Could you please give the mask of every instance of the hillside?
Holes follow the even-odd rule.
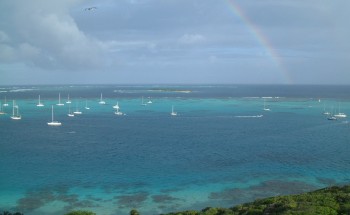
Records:
[[[338,215],[346,215],[350,214],[350,186],[345,186],[343,187],[331,187],[322,189],[307,193],[297,195],[293,195],[272,197],[254,201],[254,202],[242,204],[231,208],[206,208],[201,211],[188,211],[169,213],[163,215],[258,215],[277,214],[290,215],[294,214],[317,215]]]

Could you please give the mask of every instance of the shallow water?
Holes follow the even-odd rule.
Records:
[[[207,206],[218,206],[225,207],[267,196],[304,192],[334,184],[348,183],[350,178],[350,133],[347,118],[329,122],[322,113],[324,109],[345,112],[350,108],[350,100],[344,92],[350,87],[285,86],[108,86],[22,86],[1,88],[0,99],[6,98],[10,104],[14,98],[19,106],[22,120],[18,121],[11,120],[12,104],[5,108],[6,115],[0,115],[0,173],[0,210],[18,210],[30,215],[51,214],[61,214],[72,209],[86,209],[102,214],[126,214],[135,207],[143,214],[156,214],[187,209],[201,209]],[[56,106],[59,91],[64,103],[69,92],[72,101],[71,108],[83,111],[82,116],[68,117],[68,106]],[[46,123],[51,120],[51,105],[54,105],[55,118],[63,123],[62,127],[49,127]],[[116,116],[112,107],[118,101],[124,116]],[[141,106],[141,96],[147,102],[149,96],[153,104]],[[39,93],[45,106],[36,108]],[[169,115],[173,104],[178,114],[175,118]],[[105,105],[98,105],[100,93],[104,95]],[[271,111],[262,111],[264,100]],[[91,110],[84,110],[86,100]]]

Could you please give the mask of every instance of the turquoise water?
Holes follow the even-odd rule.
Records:
[[[350,129],[347,118],[329,122],[323,114],[324,109],[348,113],[350,106],[349,87],[342,86],[179,86],[34,86],[0,87],[0,98],[3,103],[6,95],[9,105],[5,109],[6,115],[0,115],[0,138],[0,210],[23,211],[26,215],[61,214],[72,209],[85,209],[94,211],[99,214],[126,214],[135,207],[143,214],[154,214],[189,209],[201,209],[208,206],[228,207],[240,203],[268,196],[303,192],[335,184],[348,183],[350,178]],[[59,92],[64,103],[70,93],[72,112],[78,107],[84,114],[71,118],[67,116],[69,106],[56,106]],[[10,119],[13,98],[19,106],[22,120],[16,121]],[[54,105],[55,119],[62,122],[62,127],[49,127],[46,123],[51,120],[51,105]],[[118,102],[124,116],[116,116],[112,107]],[[153,103],[146,106],[141,105],[142,95],[146,103],[149,96]],[[45,106],[36,108],[39,93]],[[170,115],[172,104],[178,114],[175,118]],[[101,93],[107,105],[97,104]],[[263,111],[264,100],[271,111]],[[86,100],[91,110],[84,110]]]

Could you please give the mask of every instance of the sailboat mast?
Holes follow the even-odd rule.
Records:
[[[15,116],[14,107],[15,109],[15,100],[13,100],[13,116]]]
[[[53,114],[53,104],[52,107],[52,123],[54,121]]]

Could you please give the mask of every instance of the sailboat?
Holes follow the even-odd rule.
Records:
[[[87,106],[87,101],[86,99],[85,105],[85,109],[87,110],[91,109]]]
[[[69,103],[69,111],[67,115],[70,117],[74,117],[75,116],[71,111],[71,105]]]
[[[38,104],[35,106],[39,107],[43,107],[44,105],[45,104],[41,103],[40,96],[39,94]]]
[[[144,106],[148,105],[146,103],[145,104],[142,96],[142,98],[141,105]]]
[[[331,113],[327,111],[326,112],[325,105],[324,103],[324,109],[323,114],[326,115],[330,115]]]
[[[5,107],[9,106],[8,102],[7,104],[6,95],[5,97],[3,106]]]
[[[57,121],[54,121],[54,117],[53,104],[52,107],[52,121],[51,122],[47,122],[48,125],[51,126],[61,126],[62,125],[61,122]]]
[[[103,102],[103,97],[101,92],[101,94],[99,104],[103,105],[107,103],[104,101]]]
[[[176,116],[177,114],[177,112],[174,112],[174,106],[172,106],[172,110],[171,114],[170,112],[171,116]]]
[[[344,118],[348,116],[344,113],[340,112],[340,107],[338,103],[338,114],[335,114],[334,117],[340,118]]]
[[[65,103],[61,103],[61,99],[60,94],[59,92],[59,103],[56,105],[61,106],[65,105],[63,104]]]
[[[69,94],[68,93],[68,97],[66,102],[67,104],[71,104],[71,102]]]
[[[0,115],[6,114],[5,113],[3,110],[3,106],[1,102],[0,103]]]
[[[72,112],[77,115],[81,115],[82,113],[83,112],[79,111],[78,106],[78,102],[76,106],[76,111]]]
[[[21,115],[19,115],[19,109],[18,105],[15,105],[15,100],[13,100],[13,113],[11,117],[11,119],[16,120],[20,120],[21,119]],[[16,115],[15,112],[15,107],[16,109]]]
[[[329,120],[336,120],[338,119],[334,116],[333,112],[333,108],[332,106],[332,111],[329,117],[326,118]]]
[[[123,115],[123,113],[119,111],[120,108],[118,102],[117,103],[115,106],[112,107],[116,109],[116,110],[115,114],[118,115]]]
[[[264,106],[263,110],[266,111],[270,111],[270,108],[267,108],[266,105],[266,100],[264,98]]]
[[[117,101],[117,104],[112,107],[115,109],[119,109],[119,105]]]
[[[148,96],[149,100],[147,103],[148,104],[152,104],[151,98],[149,97]]]

